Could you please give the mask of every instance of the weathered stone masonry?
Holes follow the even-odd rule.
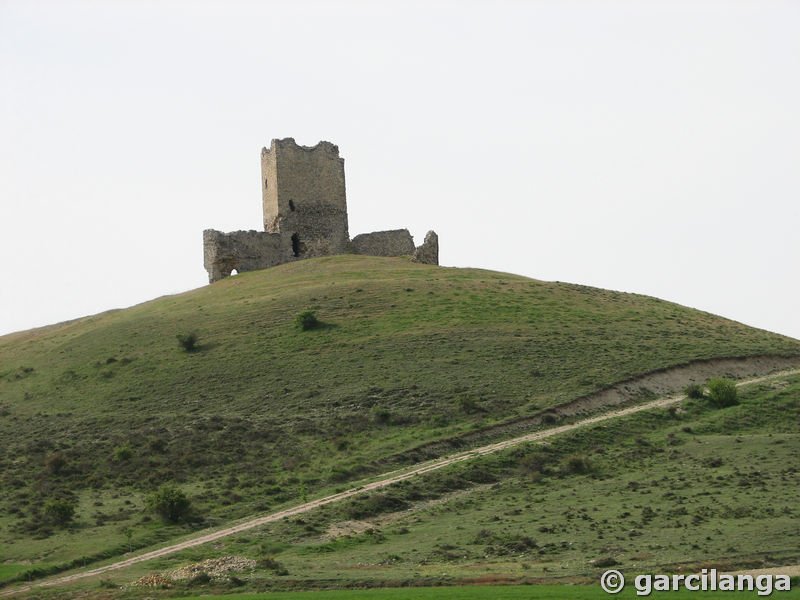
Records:
[[[204,263],[211,283],[230,275],[233,270],[240,272],[262,269],[305,258],[350,253],[377,256],[396,256],[411,255],[415,261],[430,264],[438,264],[438,236],[432,231],[428,232],[422,245],[415,248],[411,234],[405,229],[360,234],[351,241],[349,237],[344,174],[344,159],[339,157],[338,146],[323,140],[313,147],[299,146],[291,137],[281,140],[273,139],[270,148],[263,148],[261,154],[264,231],[241,231],[226,233],[211,229],[203,231]]]

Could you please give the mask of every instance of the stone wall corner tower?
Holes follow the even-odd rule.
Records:
[[[281,235],[281,246],[286,254],[285,260],[342,254],[348,251],[349,239],[344,170],[344,159],[340,157],[338,147],[332,143],[323,141],[312,147],[300,146],[291,137],[281,140],[273,139],[270,148],[263,148],[261,154],[264,231]]]

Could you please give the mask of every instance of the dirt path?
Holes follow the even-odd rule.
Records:
[[[655,408],[668,406],[679,402],[686,397],[682,394],[665,397],[643,404],[605,413],[570,424],[535,432],[419,464],[414,467],[402,469],[384,474],[381,478],[373,482],[271,514],[253,519],[172,545],[108,565],[1,592],[0,596],[9,596],[43,586],[55,586],[98,575],[204,544],[257,527],[299,514],[370,491],[386,487],[395,483],[477,457],[504,450],[524,443],[538,441],[586,426]],[[800,367],[738,382],[737,387],[800,373]]]
[[[454,437],[427,442],[409,451],[404,451],[388,460],[401,460],[409,454],[417,454],[419,462],[455,452],[459,447],[486,444],[494,440],[515,438],[524,432],[546,423],[546,419],[553,416],[578,418],[601,409],[606,410],[618,405],[637,403],[649,399],[671,396],[680,393],[689,383],[702,383],[715,376],[720,376],[738,380],[750,379],[767,374],[798,367],[800,363],[798,357],[775,355],[693,360],[687,363],[657,370],[621,381],[601,390],[584,395],[542,410],[535,414],[520,417],[491,426],[460,434]]]

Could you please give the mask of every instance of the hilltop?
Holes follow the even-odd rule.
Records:
[[[556,408],[649,373],[726,358],[800,356],[800,342],[696,310],[649,297],[475,269],[449,269],[392,258],[344,255],[306,260],[237,275],[199,289],[132,307],[0,338],[0,461],[2,488],[11,491],[0,500],[0,544],[14,565],[62,565],[84,556],[115,555],[211,525],[276,508],[394,468],[506,435],[505,427],[535,426],[570,415]],[[193,522],[163,526],[145,511],[143,497],[164,482],[177,483],[191,495],[196,514]],[[494,512],[494,497],[505,498],[503,511],[514,511],[515,483],[500,496],[484,489],[517,478],[518,471],[504,463],[462,480],[481,486],[469,502]],[[322,524],[289,523],[275,535],[287,549],[292,539],[303,547],[339,538],[320,529]],[[41,517],[46,500],[65,497],[78,506],[73,526],[64,529],[46,524]],[[640,429],[644,448],[675,431],[658,431],[642,416],[615,434],[627,441]],[[347,520],[358,521],[412,506],[413,494],[381,506],[351,511]],[[297,313],[313,309],[322,326],[305,332],[293,324]],[[565,492],[557,487],[524,502],[558,506]],[[175,337],[193,331],[200,337],[196,352],[181,351]],[[649,400],[660,390],[637,384],[624,402]],[[362,560],[356,548],[363,540],[325,549]],[[611,493],[591,479],[578,495]],[[506,545],[502,532],[486,528],[492,545]],[[459,558],[453,548],[438,549],[442,562]],[[348,539],[362,540],[366,526],[357,524]],[[780,421],[772,417],[762,423],[764,436]],[[438,545],[460,547],[463,540],[455,536]],[[606,437],[589,447],[619,443]],[[418,493],[418,501],[446,493]],[[313,551],[293,550],[299,558]]]

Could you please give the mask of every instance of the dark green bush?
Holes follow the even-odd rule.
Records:
[[[257,559],[256,564],[257,568],[268,569],[277,571],[283,568],[283,565],[279,562],[272,556],[268,556]]]
[[[587,473],[591,468],[589,460],[581,455],[571,455],[566,458],[564,462],[564,467],[567,472],[575,474]]]
[[[387,425],[391,420],[392,416],[391,412],[387,409],[382,407],[374,407],[372,411],[375,421],[380,424]]]
[[[188,580],[186,584],[191,587],[196,586],[200,586],[208,584],[211,580],[210,575],[204,571],[200,571]]]
[[[131,459],[133,455],[133,451],[128,444],[126,444],[114,448],[113,455],[115,462],[123,462],[127,461]]]
[[[714,405],[720,408],[731,406],[738,404],[738,394],[735,382],[729,379],[721,378],[713,378],[706,383],[709,390],[709,398]]]
[[[408,508],[408,504],[404,500],[389,493],[383,492],[379,492],[366,496],[361,496],[354,499],[346,510],[347,516],[351,519],[362,519],[375,516],[383,513],[394,512]]]
[[[318,327],[320,323],[314,311],[309,309],[301,312],[296,315],[294,320],[296,327],[304,331],[310,330]]]
[[[47,457],[45,461],[45,466],[48,471],[54,474],[58,474],[66,465],[67,461],[64,455],[60,452],[56,452]]]
[[[684,392],[688,398],[696,399],[700,399],[704,397],[704,387],[700,384],[692,383],[684,388]]]
[[[61,499],[54,499],[47,502],[44,507],[44,516],[46,521],[55,525],[62,526],[69,524],[73,517],[75,512],[75,504],[69,500]]]
[[[176,335],[176,339],[178,340],[179,346],[188,352],[193,351],[197,349],[197,343],[199,338],[196,332],[191,332],[187,334],[180,334]]]
[[[191,504],[189,499],[183,491],[176,487],[171,485],[163,485],[155,492],[147,497],[146,504],[148,509],[157,513],[165,522],[175,523],[189,516]]]
[[[462,396],[463,397],[459,397],[457,401],[462,411],[468,414],[473,414],[479,412],[483,412],[483,409],[477,402],[474,398]]]
[[[521,475],[530,476],[543,473],[547,469],[547,465],[551,462],[551,458],[543,452],[533,452],[522,457],[518,464],[518,468]]]

